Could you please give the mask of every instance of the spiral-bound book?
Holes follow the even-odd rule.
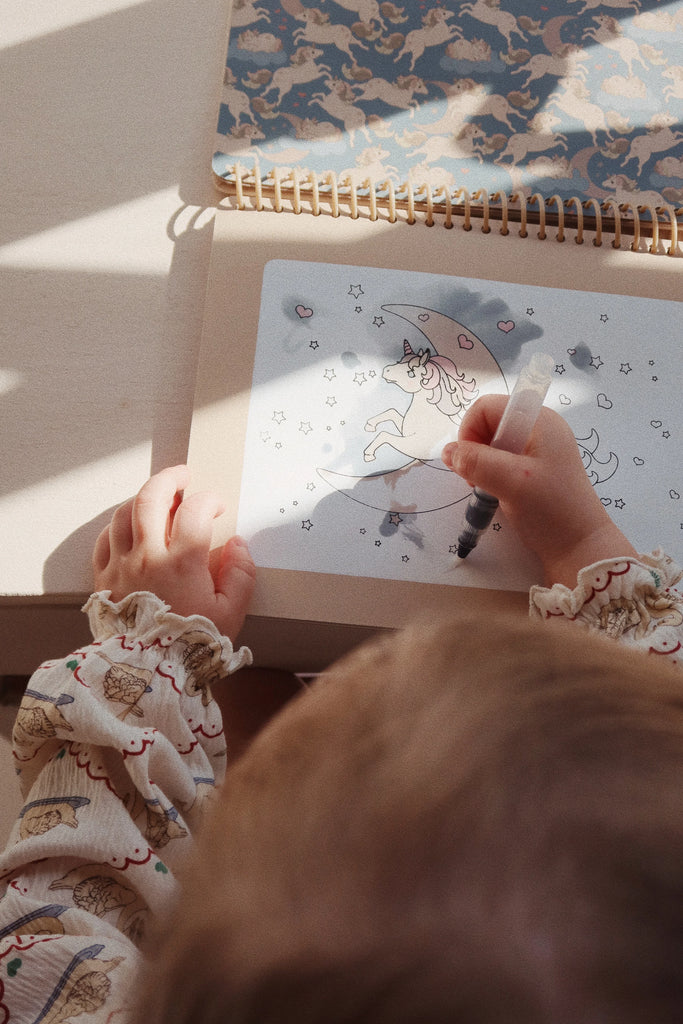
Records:
[[[601,245],[605,234],[612,245],[677,252],[683,208],[683,3],[657,0],[554,0],[546,5],[530,0],[480,0],[401,3],[391,0],[234,0],[213,163],[216,184],[243,205],[338,215],[437,220],[450,227],[454,219],[480,220],[486,233],[492,220],[526,236],[529,222],[540,224],[542,238],[548,225]]]
[[[540,582],[539,569],[501,513],[469,559],[457,566],[454,551],[469,489],[439,462],[443,442],[456,436],[463,413],[480,394],[509,391],[533,352],[548,352],[556,365],[547,402],[570,422],[592,483],[614,519],[641,550],[660,544],[680,558],[683,531],[679,378],[683,267],[678,222],[681,201],[680,48],[683,31],[681,4],[596,5],[587,0],[545,5],[506,1],[409,4],[356,0],[251,4],[235,0],[213,172],[223,195],[216,216],[189,449],[195,488],[219,490],[228,511],[216,525],[216,546],[234,531],[246,536],[257,565],[257,588],[244,636],[262,663],[316,670],[373,629],[397,627],[418,609],[464,605],[486,617],[494,606],[525,608],[529,584]]]
[[[216,217],[189,450],[195,488],[219,491],[228,512],[216,523],[216,546],[235,531],[246,537],[257,565],[257,586],[245,637],[263,663],[316,670],[373,629],[396,627],[418,609],[463,605],[480,609],[484,623],[492,605],[525,609],[529,584],[542,581],[539,568],[501,512],[466,562],[456,565],[455,549],[470,488],[439,462],[443,442],[456,438],[462,415],[479,394],[508,391],[535,350],[549,353],[555,364],[547,402],[570,422],[592,482],[611,515],[642,551],[660,544],[680,559],[683,535],[680,390],[681,261],[668,257],[559,241],[520,237],[411,224],[233,209],[229,203]]]

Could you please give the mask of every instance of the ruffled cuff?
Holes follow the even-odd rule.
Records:
[[[182,637],[183,642],[194,647],[194,660],[196,664],[201,660],[212,679],[224,677],[253,662],[251,650],[243,645],[236,652],[230,639],[222,635],[212,621],[200,614],[185,617],[174,614],[167,605],[151,592],[136,592],[116,603],[110,601],[111,591],[104,591],[92,594],[82,609],[87,615],[93,638],[98,643],[116,636],[133,637],[145,647],[156,646],[167,647]]]
[[[683,612],[683,595],[675,589],[683,574],[681,568],[660,549],[656,549],[651,555],[640,555],[636,558],[607,559],[579,571],[576,587],[572,590],[560,583],[548,588],[534,585],[530,592],[530,614],[546,620],[558,618],[578,620],[588,627],[615,638],[620,638],[627,634],[636,642],[658,626],[671,626],[679,630]]]

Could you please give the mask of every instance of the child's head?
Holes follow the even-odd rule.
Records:
[[[142,1022],[309,1024],[441,1022],[527,1024],[649,1024],[677,1019],[683,1002],[683,677],[649,657],[567,630],[540,629],[511,618],[468,619],[450,615],[357,650],[271,723],[232,770],[204,834],[169,936],[154,955]]]

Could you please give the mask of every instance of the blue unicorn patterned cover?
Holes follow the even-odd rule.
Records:
[[[526,198],[536,194],[655,207],[683,206],[683,1],[656,0],[476,0],[455,3],[448,0],[318,0],[314,5],[295,0],[233,0],[229,41],[213,168],[217,176],[229,182],[236,168],[257,170],[263,181],[278,167],[284,175],[332,172],[360,194],[366,182],[400,184],[411,180],[416,189],[501,192]]]

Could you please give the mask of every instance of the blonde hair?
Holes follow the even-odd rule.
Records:
[[[441,1022],[527,1024],[643,1024],[676,1019],[683,1004],[683,822],[681,677],[650,658],[576,631],[541,629],[511,618],[467,619],[452,614],[360,648],[269,725],[230,774],[185,886],[175,925],[152,959],[140,1021],[308,1024]]]

